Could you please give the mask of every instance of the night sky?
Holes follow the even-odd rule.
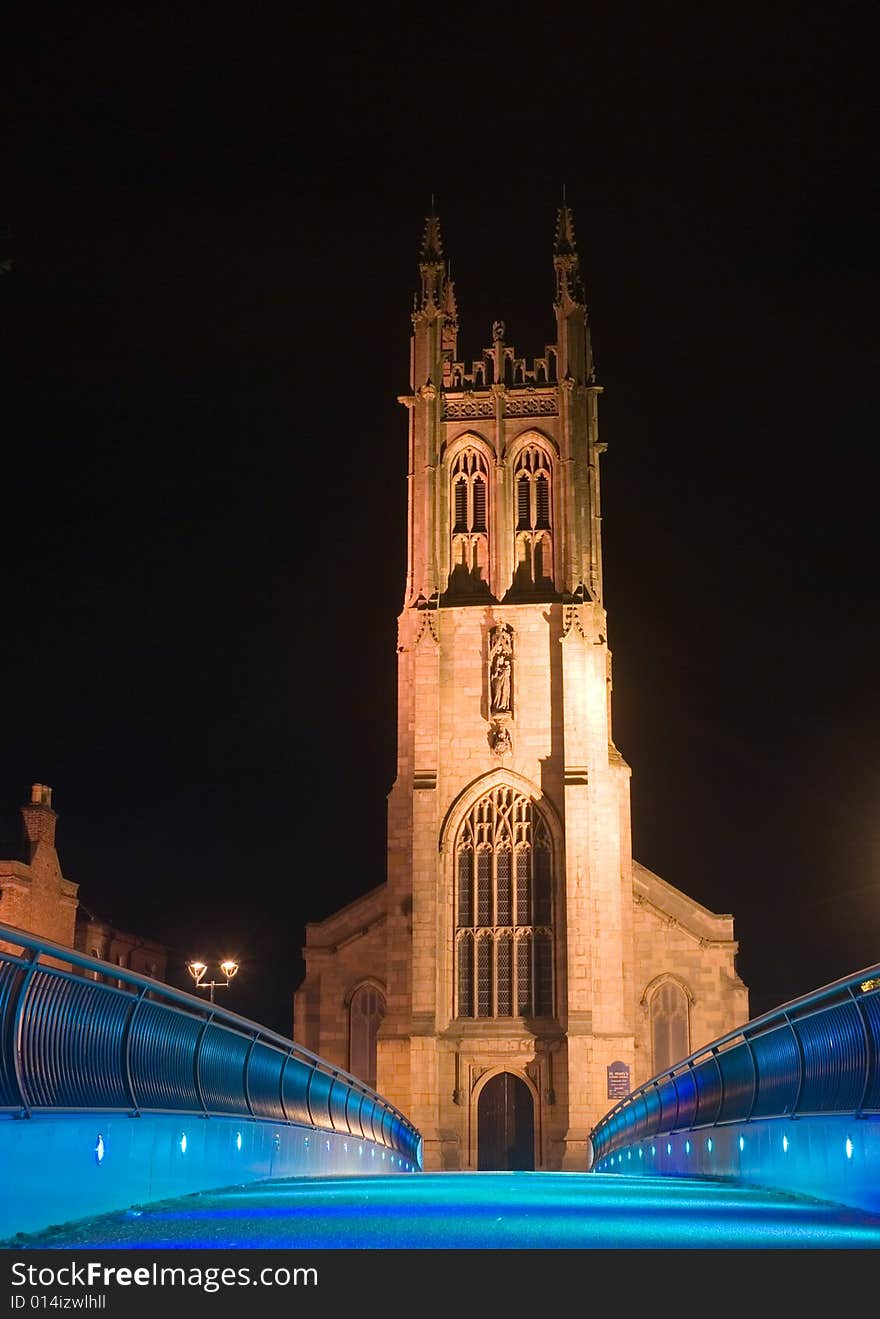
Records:
[[[187,986],[186,959],[237,955],[243,969],[222,1004],[289,1034],[305,927],[383,881],[386,798],[395,774],[396,626],[405,578],[405,496],[409,323],[424,218],[434,197],[459,301],[462,356],[478,357],[499,317],[518,351],[532,358],[554,339],[552,239],[563,188],[574,213],[599,377],[606,607],[614,665],[614,740],[631,767],[635,858],[714,911],[732,913],[753,1015],[880,960],[880,712],[877,692],[876,111],[867,6],[739,6],[707,20],[705,6],[365,7],[359,18],[324,6],[251,5],[221,26],[98,4],[59,12],[41,33],[10,25],[12,126],[6,145],[4,348],[0,833],[13,847],[31,781],[53,787],[62,868],[97,915],[170,945],[169,981]]]

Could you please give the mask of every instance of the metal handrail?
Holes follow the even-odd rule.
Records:
[[[590,1137],[593,1164],[642,1138],[678,1130],[678,1100],[673,1118],[671,1100],[662,1102],[676,1078],[689,1070],[697,1091],[696,1112],[701,1112],[700,1097],[710,1085],[704,1064],[714,1064],[713,1076],[721,1089],[713,1120],[687,1126],[692,1130],[752,1121],[759,1098],[771,1085],[789,1096],[788,1101],[759,1111],[761,1118],[812,1116],[820,1114],[851,1115],[880,1112],[880,1107],[866,1105],[873,1084],[879,1091],[880,1043],[880,964],[831,983],[756,1018],[718,1038],[644,1083],[610,1109],[592,1129]],[[794,1037],[797,1065],[785,1070],[763,1065],[760,1043],[782,1029]],[[740,1059],[748,1057],[752,1074],[752,1084],[739,1096],[726,1084]],[[809,1077],[802,1026],[809,1021],[807,1045],[818,1040],[828,1045]],[[855,1038],[850,1008],[858,1022],[860,1038]],[[864,1010],[873,1000],[878,1010],[872,1015]],[[843,1102],[840,1094],[851,1097],[851,1102]],[[646,1103],[652,1093],[658,1102]]]
[[[233,1115],[291,1125],[287,1101],[304,1100],[313,1128],[362,1137],[348,1118],[348,1095],[358,1096],[357,1113],[370,1111],[373,1139],[420,1167],[421,1135],[402,1112],[363,1082],[289,1039],[235,1013],[156,980],[0,922],[0,941],[24,950],[18,954],[0,948],[0,981],[6,980],[7,993],[0,995],[0,1035],[12,1088],[0,1093],[0,1116],[25,1117],[37,1112],[94,1111],[158,1112],[205,1116]],[[318,1073],[330,1078],[330,1090],[345,1089],[344,1124],[328,1103],[326,1114],[313,1110],[307,1093]],[[223,1041],[247,1043],[243,1060],[222,1056]],[[287,1064],[294,1058],[307,1067],[307,1076],[293,1078]],[[208,1054],[209,1074],[202,1073],[206,1042],[210,1036],[216,1051]],[[266,1076],[277,1089],[277,1099],[266,1103]],[[123,988],[96,980],[96,975],[125,984]],[[208,1101],[220,1089],[220,1107]],[[47,964],[45,957],[66,964],[60,967]],[[254,1069],[259,1045],[262,1056]]]

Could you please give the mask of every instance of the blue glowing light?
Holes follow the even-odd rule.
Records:
[[[789,1145],[787,1135],[783,1134],[782,1143],[783,1152],[786,1153],[788,1149]]]
[[[695,1241],[733,1248],[779,1249],[781,1241],[790,1246],[880,1248],[878,1217],[840,1212],[838,1207],[717,1180],[625,1176],[605,1177],[570,1172],[486,1173],[470,1171],[430,1173],[404,1178],[395,1174],[371,1176],[366,1196],[363,1176],[310,1176],[222,1189],[145,1206],[143,1212],[104,1216],[65,1228],[64,1248],[108,1249],[141,1246],[151,1250],[225,1248],[229,1243],[261,1249],[386,1248],[390,1239],[398,1249],[497,1249],[499,1238],[510,1248],[627,1249],[691,1247]],[[60,1246],[56,1228],[50,1244]]]
[[[853,1151],[853,1145],[851,1139],[847,1137],[845,1146],[846,1154],[847,1159],[851,1159]]]
[[[671,1155],[672,1151],[672,1146],[670,1142],[667,1142],[666,1150],[667,1154],[667,1155]]]
[[[179,1140],[179,1147],[182,1154],[186,1154],[187,1144],[187,1135],[185,1131],[181,1133]]]
[[[685,1151],[688,1156],[691,1149],[690,1142],[688,1139],[685,1144]]]
[[[237,1150],[241,1151],[242,1143],[242,1135],[240,1131],[236,1133],[235,1142]]]
[[[740,1151],[744,1151],[744,1137],[740,1134],[739,1141],[739,1147]]]
[[[706,1147],[708,1152],[711,1153],[713,1148],[712,1138],[708,1137],[706,1141]]]
[[[105,1144],[102,1134],[98,1133],[95,1149],[95,1154],[97,1163],[101,1163],[104,1157],[105,1151]]]

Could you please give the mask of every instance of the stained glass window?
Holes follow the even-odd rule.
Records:
[[[458,834],[455,901],[456,1015],[462,1017],[548,1016],[553,1014],[554,990],[552,863],[549,832],[537,806],[527,797],[508,786],[500,786],[474,804]]]

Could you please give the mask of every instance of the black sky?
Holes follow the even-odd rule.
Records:
[[[606,601],[614,663],[614,740],[632,767],[634,855],[712,910],[733,913],[754,1014],[880,959],[880,724],[877,699],[876,114],[868,7],[746,6],[711,16],[696,6],[451,9],[248,6],[221,19],[95,5],[12,26],[7,163],[4,388],[1,832],[13,840],[31,781],[53,786],[63,869],[98,914],[170,944],[176,984],[188,957],[236,953],[244,968],[224,1003],[287,1034],[305,927],[384,879],[385,802],[395,771],[396,619],[404,590],[406,417],[395,397],[407,389],[409,317],[423,222],[434,195],[458,295],[465,357],[478,356],[499,316],[519,351],[534,357],[553,337],[552,234],[563,187],[574,210],[600,380]]]

